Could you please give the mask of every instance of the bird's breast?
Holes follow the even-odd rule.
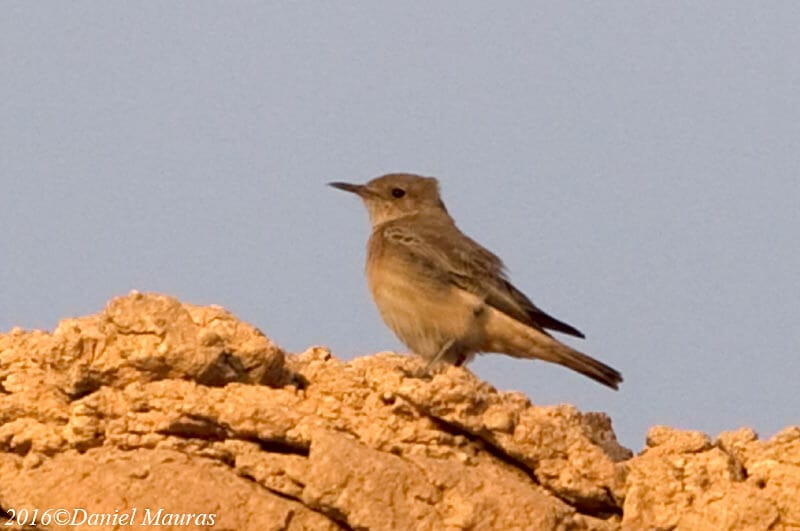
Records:
[[[366,271],[369,288],[383,320],[408,347],[418,354],[429,358],[434,356],[442,346],[450,340],[460,341],[470,337],[477,332],[474,326],[476,317],[475,308],[483,304],[477,298],[436,277],[432,276],[415,264],[387,254],[380,244],[370,243]]]

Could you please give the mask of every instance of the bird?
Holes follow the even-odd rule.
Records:
[[[522,359],[536,359],[565,366],[615,390],[624,379],[617,370],[555,339],[550,330],[584,339],[584,334],[574,327],[545,313],[511,283],[502,260],[460,230],[442,201],[438,179],[407,173],[390,173],[361,184],[331,181],[330,186],[357,195],[367,207],[372,230],[367,245],[366,276],[373,299],[384,322],[411,351],[428,361],[423,372],[427,373],[435,365],[445,363],[460,366],[472,360],[476,354],[499,353]]]

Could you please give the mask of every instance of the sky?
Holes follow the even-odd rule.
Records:
[[[484,355],[469,367],[500,390],[522,390],[537,404],[571,403],[583,410],[607,412],[622,443],[639,451],[649,427],[658,424],[716,433],[748,425],[767,438],[784,426],[800,424],[800,152],[800,4],[793,2],[332,2],[3,2],[0,14],[0,328],[52,329],[63,318],[96,313],[112,298],[134,290],[166,293],[189,303],[222,305],[293,353],[322,344],[342,359],[404,348],[379,319],[362,275],[368,219],[357,198],[325,186],[328,181],[362,182],[391,171],[439,177],[444,201],[462,230],[503,258],[515,285],[546,311],[582,330],[588,338],[565,342],[619,369],[626,379],[617,393],[556,365]]]

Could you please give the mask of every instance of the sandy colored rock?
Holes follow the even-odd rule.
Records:
[[[694,431],[682,431],[659,426],[652,428],[647,437],[648,447],[638,456],[628,461],[627,491],[623,507],[623,530],[650,529],[707,530],[756,530],[789,529],[798,522],[791,517],[798,511],[800,486],[795,475],[794,482],[782,483],[780,491],[771,495],[748,478],[757,467],[749,467],[744,455],[763,455],[777,452],[788,461],[800,459],[795,432],[794,447],[788,453],[780,446],[787,441],[777,436],[766,443],[757,442],[754,432],[746,430],[736,435],[722,434],[715,445],[705,434]],[[791,475],[791,464],[787,462],[775,467],[781,479]]]
[[[179,518],[194,518],[188,528],[211,528],[207,516],[214,514],[214,529],[742,529],[790,529],[800,521],[796,495],[800,488],[800,428],[789,428],[768,441],[760,441],[752,431],[726,432],[714,440],[704,434],[656,427],[647,435],[647,447],[638,457],[618,444],[606,414],[580,412],[570,405],[536,406],[520,393],[498,391],[463,368],[447,367],[428,378],[415,377],[420,361],[407,355],[380,354],[342,363],[322,347],[289,356],[253,327],[217,307],[197,307],[160,295],[134,293],[113,300],[97,315],[62,321],[53,333],[16,330],[0,337],[0,504],[4,511],[67,507],[97,514],[132,514],[140,524],[147,514],[173,515],[161,529],[188,529]],[[103,528],[76,521],[78,529]]]
[[[140,449],[124,451],[110,447],[92,449],[82,454],[75,451],[66,451],[33,467],[12,459],[2,462],[3,478],[14,483],[13,507],[74,508],[67,521],[79,528],[93,528],[88,516],[96,512],[109,514],[104,523],[112,524],[114,515],[129,514],[134,527],[148,526],[171,529],[207,527],[217,529],[338,529],[329,520],[299,503],[271,493],[217,460],[198,458],[182,452],[158,449]]]
[[[758,492],[758,497],[771,500],[779,514],[779,520],[783,525],[800,528],[800,426],[787,427],[767,441],[759,441],[751,430],[746,429],[720,435],[719,441],[746,471],[745,483]]]

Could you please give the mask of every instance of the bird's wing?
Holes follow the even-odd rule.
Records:
[[[450,219],[440,221],[434,220],[414,224],[391,223],[382,229],[385,242],[401,248],[408,259],[421,263],[432,275],[436,275],[462,289],[480,296],[489,305],[517,320],[542,332],[545,328],[584,338],[582,333],[573,327],[554,318],[538,308],[507,279],[501,259],[461,232]]]

